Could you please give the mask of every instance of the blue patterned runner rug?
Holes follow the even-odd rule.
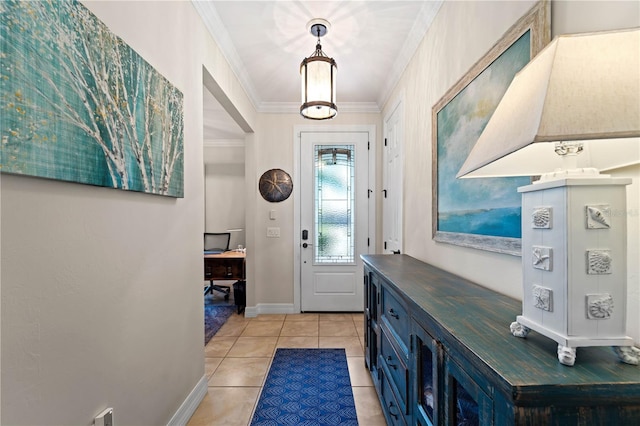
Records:
[[[235,306],[231,305],[217,305],[206,303],[206,299],[205,302],[204,308],[205,336],[204,341],[206,345],[210,340],[224,324],[230,316],[234,314],[235,310]]]
[[[358,426],[356,411],[351,386],[345,349],[290,349],[278,348],[271,366],[250,426]]]

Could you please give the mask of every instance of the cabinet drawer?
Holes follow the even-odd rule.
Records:
[[[390,329],[394,334],[404,352],[404,358],[408,359],[408,350],[410,334],[410,325],[409,316],[400,298],[391,289],[386,286],[382,286],[381,293],[381,315],[386,321]]]
[[[398,354],[389,340],[388,336],[383,332],[381,336],[381,347],[380,354],[381,360],[380,364],[385,366],[398,392],[398,401],[401,407],[403,413],[407,413],[408,379],[408,370],[403,360]]]
[[[384,370],[382,370],[380,374],[381,386],[381,397],[383,406],[382,408],[385,413],[390,426],[405,426],[406,424],[405,419],[394,393],[393,394],[392,388]]]
[[[243,279],[243,267],[242,262],[234,259],[214,260],[205,258],[204,279],[207,280]]]

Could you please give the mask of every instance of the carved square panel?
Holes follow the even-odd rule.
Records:
[[[609,319],[614,311],[614,305],[612,296],[606,293],[604,294],[589,294],[586,296],[587,310],[587,318],[596,320],[603,319]]]
[[[532,212],[531,216],[532,222],[532,228],[537,229],[552,229],[552,207],[535,207]]]
[[[611,250],[602,249],[598,250],[587,250],[587,274],[592,275],[596,275],[611,274],[612,261]]]
[[[534,304],[535,307],[546,311],[553,312],[553,307],[552,298],[553,292],[551,289],[536,285],[535,284],[532,288]]]
[[[548,271],[552,271],[552,248],[548,247],[540,246],[532,246],[532,265],[534,268]]]
[[[606,229],[610,228],[611,210],[610,205],[606,204],[600,204],[598,205],[588,205],[585,207],[586,217],[586,225],[587,229]]]

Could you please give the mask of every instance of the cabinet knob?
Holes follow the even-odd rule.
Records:
[[[397,364],[390,362],[394,360],[393,359],[391,356],[387,356],[386,362],[388,366],[394,369],[394,370],[397,369]]]
[[[391,415],[394,419],[398,419],[398,414],[392,412],[392,409],[395,408],[395,404],[393,402],[389,402],[388,406],[389,410],[388,410],[390,417]]]
[[[388,311],[388,315],[396,319],[399,319],[399,317],[397,313],[391,308]]]

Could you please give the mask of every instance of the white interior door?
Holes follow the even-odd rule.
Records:
[[[403,173],[402,138],[402,106],[400,103],[385,121],[384,131],[386,136],[383,151],[383,253],[399,253],[402,249],[402,231],[403,227],[402,218]]]
[[[363,308],[362,262],[359,255],[368,252],[368,132],[302,132],[300,151],[300,222],[301,236],[300,240],[301,311],[329,311],[360,312]]]

